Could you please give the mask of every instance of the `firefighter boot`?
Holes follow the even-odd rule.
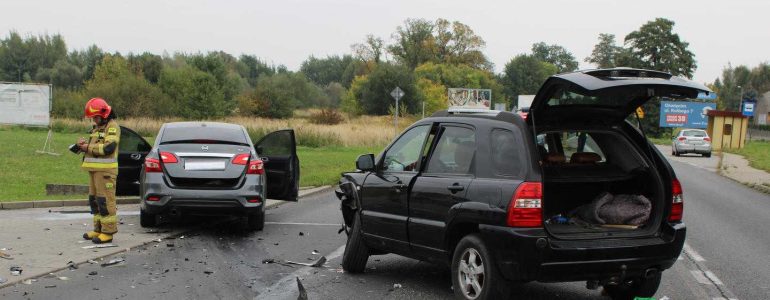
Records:
[[[113,240],[113,236],[112,234],[100,233],[98,236],[93,238],[92,241],[92,242],[97,244],[108,243],[112,241]]]
[[[100,235],[100,232],[94,231],[90,231],[88,232],[83,234],[83,238],[86,240],[91,240],[95,238]]]

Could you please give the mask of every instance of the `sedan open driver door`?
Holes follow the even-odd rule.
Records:
[[[279,200],[294,201],[298,201],[299,175],[299,161],[296,151],[295,133],[292,129],[273,131],[261,139],[255,146],[258,155],[263,162],[266,173],[266,188],[267,198]]]

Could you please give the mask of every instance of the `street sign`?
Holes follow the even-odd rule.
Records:
[[[756,101],[754,101],[749,99],[745,99],[742,101],[741,110],[743,115],[749,117],[755,116],[754,115],[754,109],[756,105]]]
[[[692,102],[672,101],[661,101],[659,127],[674,127],[697,128],[706,128],[708,123],[708,118],[707,114],[708,110],[715,109],[715,104],[713,103]]]
[[[404,93],[402,89],[399,88],[401,87],[396,87],[391,91],[390,95],[397,101],[404,96]]]

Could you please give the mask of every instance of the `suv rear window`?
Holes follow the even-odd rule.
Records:
[[[587,95],[579,91],[563,88],[559,88],[550,98],[547,102],[547,106],[576,105],[588,105],[614,107],[626,106],[633,100],[646,96],[643,89],[637,89],[619,88],[602,90],[594,95]]]
[[[186,143],[214,143],[219,142],[243,145],[248,145],[248,139],[240,128],[234,127],[196,126],[194,127],[168,127],[164,129],[160,142],[161,144],[185,142]]]

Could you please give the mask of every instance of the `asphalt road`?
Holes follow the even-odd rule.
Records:
[[[355,275],[341,272],[340,261],[346,236],[337,234],[339,221],[338,202],[330,191],[268,210],[265,231],[249,233],[231,229],[240,225],[235,222],[214,222],[181,238],[168,240],[117,256],[125,259],[124,263],[113,266],[86,265],[77,270],[60,272],[49,278],[41,278],[29,285],[20,284],[0,290],[0,299],[162,299],[173,298],[206,299],[296,299],[299,293],[296,278],[300,279],[310,299],[445,299],[453,297],[448,269],[394,255],[371,256],[365,274]],[[685,221],[688,225],[687,249],[673,268],[665,272],[656,299],[766,299],[770,297],[770,241],[763,231],[762,223],[770,218],[770,197],[708,171],[710,162],[694,156],[678,158],[673,163],[685,191]],[[515,296],[520,299],[605,299],[599,290],[586,290],[584,282],[554,284],[530,283],[519,286]],[[286,264],[285,260],[310,263],[322,255],[329,259],[325,265],[317,268]],[[266,260],[273,260],[278,263],[262,263]],[[64,281],[57,277],[69,277]]]

